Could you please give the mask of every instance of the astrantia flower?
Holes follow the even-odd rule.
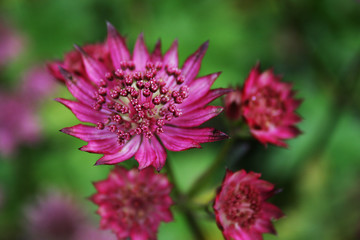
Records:
[[[26,71],[20,84],[11,92],[6,89],[0,89],[0,153],[6,156],[10,156],[16,152],[18,146],[23,143],[33,144],[39,140],[41,136],[41,125],[39,117],[37,113],[39,105],[52,93],[55,87],[55,82],[50,75],[45,70],[40,67],[33,67]]]
[[[40,127],[39,120],[32,105],[25,101],[23,97],[20,93],[16,93],[12,95],[6,93],[0,92],[0,153],[6,156],[11,155],[15,153],[18,146],[23,143],[32,144],[38,140],[40,136]]]
[[[262,233],[276,233],[271,221],[273,219],[277,219],[283,216],[282,211],[274,205],[265,201],[274,194],[274,185],[266,181],[259,179],[260,174],[252,172],[247,173],[243,170],[234,173],[230,171],[227,171],[224,181],[216,196],[215,202],[213,207],[215,212],[217,224],[222,231],[225,239],[244,240],[263,240]]]
[[[152,164],[158,171],[162,168],[166,159],[166,153],[165,148],[174,151],[180,151],[192,148],[200,148],[200,143],[216,141],[226,138],[225,134],[212,128],[195,128],[219,114],[223,108],[206,105],[230,90],[220,89],[210,90],[211,86],[220,73],[216,73],[197,78],[202,59],[208,46],[207,41],[196,52],[187,59],[182,68],[178,67],[177,41],[175,41],[165,55],[161,54],[160,42],[157,43],[152,54],[149,54],[141,34],[137,40],[132,57],[126,47],[124,38],[118,34],[112,25],[108,24],[108,34],[107,41],[103,44],[85,46],[84,48],[77,47],[77,52],[72,52],[67,55],[64,62],[48,65],[55,77],[65,81],[66,85],[77,101],[59,99],[57,100],[69,108],[81,121],[90,123],[94,125],[78,125],[64,129],[61,131],[89,142],[81,150],[105,155],[96,164],[115,164],[133,157],[139,162],[139,170]]]
[[[128,237],[139,240],[152,239],[156,239],[156,233],[161,221],[168,222],[172,220],[172,215],[169,209],[172,201],[169,195],[171,191],[171,186],[166,176],[161,174],[156,174],[152,168],[147,168],[141,171],[134,169],[128,171],[124,168],[120,167],[116,167],[110,172],[109,177],[105,180],[93,183],[98,192],[91,197],[92,201],[99,206],[98,213],[101,217],[101,228],[106,229],[111,229],[117,235],[119,239],[127,239]]]
[[[283,82],[280,81],[281,77],[275,75],[271,69],[261,73],[259,71],[259,65],[257,65],[251,72],[244,85],[242,92],[242,114],[248,125],[253,136],[264,144],[271,143],[280,146],[286,147],[288,145],[282,140],[293,138],[300,134],[300,130],[293,125],[297,123],[302,119],[294,112],[303,101],[294,98],[295,93],[292,89],[292,84]]]
[[[28,206],[25,210],[24,234],[27,236],[23,239],[37,240],[41,239],[48,240],[114,240],[116,239],[115,235],[108,231],[101,230],[94,226],[90,222],[81,205],[76,202],[70,195],[66,195],[57,191],[49,191],[46,195],[40,196],[38,202]]]

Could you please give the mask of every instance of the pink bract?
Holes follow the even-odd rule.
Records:
[[[292,84],[283,82],[280,81],[282,77],[274,75],[271,69],[261,73],[259,70],[259,63],[251,70],[250,74],[244,84],[242,92],[242,99],[241,103],[243,116],[247,123],[253,136],[264,144],[270,143],[287,148],[287,144],[282,140],[293,138],[300,134],[302,132],[294,125],[302,120],[295,112],[295,111],[303,100],[298,99],[294,99],[295,91],[292,90]]]
[[[159,171],[165,163],[167,154],[165,149],[173,151],[180,151],[192,148],[201,148],[200,143],[211,142],[227,138],[227,135],[213,128],[198,128],[199,125],[216,116],[222,111],[222,107],[208,106],[208,103],[230,91],[229,89],[209,89],[220,73],[216,73],[197,78],[202,59],[208,46],[207,41],[197,51],[186,60],[182,68],[178,68],[178,61],[177,40],[173,43],[168,51],[162,56],[160,40],[156,45],[154,51],[150,54],[145,45],[142,33],[138,38],[132,56],[125,44],[125,40],[108,22],[108,37],[104,44],[88,45],[83,48],[76,46],[77,51],[68,53],[65,57],[64,62],[57,62],[49,64],[49,68],[55,77],[64,82],[77,101],[57,99],[74,113],[80,121],[91,123],[93,125],[85,125],[81,124],[63,129],[63,132],[89,142],[81,150],[105,155],[95,164],[116,164],[134,156],[139,163],[139,170],[152,165]]]
[[[225,238],[228,240],[232,239],[237,240],[263,240],[262,233],[268,233],[277,234],[271,222],[272,219],[278,219],[283,216],[282,211],[274,205],[265,201],[274,194],[274,185],[266,181],[259,179],[260,174],[252,172],[247,173],[243,170],[234,173],[228,170],[221,187],[217,193],[213,208],[214,208],[217,223]]]
[[[99,206],[98,213],[101,217],[100,227],[104,229],[111,229],[117,235],[119,239],[125,239],[129,238],[136,240],[156,239],[156,234],[161,221],[168,222],[173,219],[170,209],[172,201],[169,195],[171,191],[171,186],[166,176],[162,174],[156,174],[152,168],[147,168],[141,171],[136,169],[126,170],[125,168],[116,166],[110,173],[108,179],[94,183],[97,193],[92,196],[91,200]]]
[[[241,111],[241,90],[237,88],[233,91],[225,95],[224,99],[225,113],[228,119],[235,121],[240,120],[242,112]]]

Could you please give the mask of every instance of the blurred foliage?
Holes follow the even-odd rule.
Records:
[[[62,58],[64,53],[73,49],[73,45],[102,41],[106,38],[105,21],[110,21],[123,34],[127,36],[128,46],[132,49],[137,36],[142,32],[151,51],[157,39],[161,37],[164,52],[175,38],[179,40],[179,55],[181,63],[206,40],[210,40],[210,46],[202,64],[201,75],[219,71],[223,72],[213,87],[224,87],[241,85],[256,62],[260,61],[263,69],[273,67],[275,72],[284,76],[284,80],[293,82],[299,97],[305,100],[298,112],[304,119],[300,126],[304,134],[294,140],[289,141],[289,150],[271,146],[266,148],[254,141],[236,141],[223,165],[213,177],[218,184],[224,174],[225,165],[234,170],[242,168],[262,173],[263,178],[276,184],[282,191],[273,198],[273,202],[283,209],[287,216],[274,224],[279,236],[266,235],[265,239],[293,240],[308,239],[360,239],[360,153],[359,149],[360,135],[360,86],[359,82],[360,57],[360,2],[353,0],[344,1],[326,0],[311,1],[279,0],[227,0],[223,1],[205,0],[193,1],[187,0],[177,1],[155,0],[150,1],[110,0],[106,1],[86,0],[59,0],[55,1],[39,0],[2,0],[0,4],[0,14],[24,34],[27,41],[25,53],[9,67],[2,69],[0,87],[7,88],[17,81],[24,70],[33,64]],[[76,150],[85,143],[62,133],[58,129],[78,123],[72,113],[51,99],[45,99],[41,110],[43,133],[43,140],[34,147],[22,147],[15,157],[0,159],[0,186],[4,193],[5,204],[0,211],[0,239],[17,239],[23,215],[22,204],[31,202],[38,193],[54,187],[74,193],[92,213],[96,207],[85,199],[94,192],[91,182],[106,178],[111,166],[92,166],[99,156]],[[168,154],[181,190],[187,191],[194,181],[212,162],[225,142],[203,144],[203,149]],[[160,225],[159,239],[192,239],[184,217],[174,205],[175,222]],[[205,214],[197,215],[207,239],[221,239],[221,234],[212,218]],[[227,122],[222,115],[209,123],[227,131]],[[214,193],[214,183],[196,201],[208,201]],[[59,86],[58,91],[53,97],[71,97],[63,86]],[[134,160],[129,160],[126,165],[137,166]]]

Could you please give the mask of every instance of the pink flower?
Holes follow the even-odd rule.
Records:
[[[28,206],[25,210],[25,223],[24,228],[27,239],[62,240],[114,240],[116,239],[115,235],[110,232],[100,230],[91,224],[81,205],[76,202],[70,195],[66,195],[57,191],[49,191],[46,195],[39,197],[38,202]]]
[[[230,171],[227,171],[224,181],[216,196],[215,202],[213,207],[215,212],[217,224],[223,233],[225,239],[244,240],[263,240],[262,233],[269,233],[276,234],[271,221],[273,219],[278,219],[283,216],[282,211],[274,205],[266,202],[266,200],[274,194],[274,185],[266,181],[258,179],[262,175],[260,174],[252,172],[247,173],[243,170],[234,173]]]
[[[108,34],[107,41],[103,44],[85,46],[84,49],[77,47],[77,52],[72,52],[67,55],[64,62],[60,62],[48,65],[54,76],[65,81],[67,87],[77,100],[56,99],[66,106],[78,117],[80,121],[92,123],[94,125],[85,125],[81,124],[63,129],[63,132],[89,142],[81,150],[105,155],[95,164],[116,164],[134,156],[139,163],[139,170],[152,165],[158,170],[162,169],[166,159],[166,149],[173,151],[180,151],[192,148],[201,148],[200,143],[210,142],[228,138],[225,134],[212,128],[196,128],[201,124],[216,116],[222,111],[221,107],[206,105],[231,90],[225,89],[210,90],[211,86],[220,73],[216,73],[197,78],[202,59],[208,46],[207,41],[196,52],[187,59],[182,68],[178,68],[177,40],[173,43],[168,52],[162,56],[160,42],[157,43],[152,54],[149,54],[144,42],[143,35],[138,37],[132,57],[126,47],[124,38],[116,31],[112,25],[108,23]],[[59,64],[57,69],[54,64]]]
[[[40,136],[40,130],[39,120],[32,105],[25,101],[21,94],[17,95],[13,95],[7,94],[0,92],[0,151],[3,155],[8,156],[14,154],[17,148],[21,143],[25,143],[32,144],[38,140]]]
[[[56,87],[56,82],[50,74],[46,70],[39,66],[37,66],[29,69],[25,72],[19,91],[25,100],[29,102],[34,105],[38,104],[51,95],[54,91]]]
[[[156,174],[152,168],[147,168],[141,171],[135,169],[129,170],[118,166],[110,172],[109,177],[105,180],[93,183],[98,192],[91,197],[92,201],[99,206],[98,213],[101,217],[100,228],[107,229],[111,229],[117,235],[119,239],[127,239],[128,237],[135,240],[156,239],[156,233],[161,221],[168,222],[173,219],[169,207],[173,203],[169,195],[171,191],[171,186],[166,176],[161,174]]]
[[[227,94],[224,99],[225,111],[227,118],[233,121],[236,121],[240,119],[241,117],[242,112],[241,111],[241,90],[237,88],[233,91]]]
[[[259,64],[252,69],[245,83],[242,92],[242,114],[248,125],[253,136],[264,144],[271,143],[280,146],[286,147],[288,145],[282,140],[293,138],[300,134],[300,130],[293,125],[301,121],[301,118],[294,112],[302,102],[302,100],[294,99],[295,92],[292,89],[292,84],[283,82],[280,81],[281,77],[275,75],[271,69],[261,73],[259,71]]]
[[[7,64],[8,62],[12,60],[19,55],[23,48],[24,40],[16,30],[6,23],[6,21],[0,20],[0,66]]]

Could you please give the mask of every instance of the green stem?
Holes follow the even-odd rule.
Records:
[[[184,215],[187,221],[188,225],[192,232],[194,236],[194,239],[199,240],[204,240],[206,239],[201,230],[201,228],[199,224],[196,220],[194,213],[189,209],[187,202],[188,200],[186,196],[182,194],[179,188],[175,178],[174,173],[170,165],[169,160],[168,158],[165,165],[165,167],[169,178],[173,185],[174,194],[177,201],[178,206],[180,210]]]
[[[199,191],[201,189],[205,186],[206,186],[209,180],[214,174],[225,162],[224,160],[228,154],[229,151],[234,141],[233,139],[228,139],[230,140],[226,141],[222,149],[219,153],[211,166],[197,179],[188,192],[187,196],[190,198],[194,197]]]

